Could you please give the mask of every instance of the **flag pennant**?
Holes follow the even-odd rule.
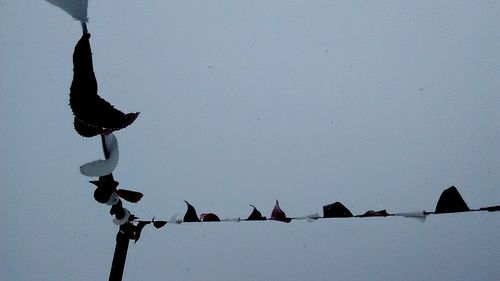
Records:
[[[460,194],[455,186],[452,186],[442,192],[436,206],[435,214],[446,213],[462,212],[470,210],[466,203]]]
[[[273,220],[280,221],[288,223],[291,221],[291,218],[286,217],[286,215],[284,211],[280,208],[278,200],[276,200],[276,202],[272,212],[271,217],[270,219]]]
[[[200,222],[200,219],[199,219],[195,209],[191,204],[186,201],[184,201],[187,205],[187,210],[184,216],[183,221],[184,222]]]
[[[88,11],[88,0],[45,0],[49,3],[53,5],[58,7],[70,15],[76,20],[77,20],[81,22],[88,22],[87,9]]]
[[[203,222],[220,222],[220,219],[216,214],[212,213],[204,213],[200,215],[200,220]]]
[[[144,195],[140,192],[122,189],[118,189],[117,191],[116,189],[116,194],[120,197],[127,201],[132,203],[136,203],[140,201],[143,196]]]
[[[91,137],[101,134],[105,134],[122,129],[133,123],[139,114],[138,112],[126,114],[116,108],[97,94],[98,90],[97,81],[93,69],[92,54],[89,40],[90,34],[85,32],[76,45],[74,50],[73,59],[74,70],[73,80],[70,89],[70,106],[74,115],[74,127],[78,134],[84,137]]]
[[[349,209],[345,207],[342,203],[338,202],[329,205],[323,206],[323,216],[326,218],[344,218],[353,217],[353,215]]]
[[[254,208],[252,212],[247,219],[247,220],[252,221],[266,220],[266,217],[262,216],[261,212],[253,205],[249,205]]]
[[[114,134],[111,133],[103,136],[105,149],[109,153],[108,157],[104,160],[98,160],[90,162],[80,166],[80,172],[84,175],[92,177],[99,177],[111,174],[117,166],[119,158],[119,154],[118,143],[116,138]]]

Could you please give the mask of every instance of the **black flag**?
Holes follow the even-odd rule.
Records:
[[[102,134],[106,134],[124,128],[131,124],[137,117],[139,113],[130,113],[126,114],[117,109],[112,105],[97,94],[98,90],[97,81],[93,69],[92,54],[89,41],[90,33],[84,33],[76,45],[73,53],[74,75],[70,90],[70,105],[74,115],[74,125],[75,129],[81,136],[90,137]]]

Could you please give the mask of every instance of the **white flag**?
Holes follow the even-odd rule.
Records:
[[[45,0],[48,2],[60,8],[66,12],[70,15],[75,19],[81,22],[88,22],[87,12],[88,4],[88,0]]]
[[[109,153],[109,158],[102,160],[98,160],[90,162],[81,166],[80,170],[83,175],[94,177],[98,177],[107,175],[112,173],[116,167],[118,162],[119,156],[118,145],[117,140],[113,133],[109,133],[111,134],[104,135],[104,144],[106,148]]]

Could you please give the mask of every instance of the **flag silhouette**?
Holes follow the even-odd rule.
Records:
[[[323,206],[323,216],[326,218],[344,218],[353,217],[353,215],[350,210],[341,203],[340,202],[336,202],[334,203],[329,205]]]
[[[92,177],[99,177],[111,174],[114,170],[118,164],[119,154],[118,144],[115,134],[110,133],[102,136],[103,145],[107,154],[105,160],[96,160],[85,164],[80,167],[80,172],[84,175]]]
[[[278,200],[276,200],[275,206],[274,206],[271,217],[270,219],[273,220],[280,221],[288,223],[291,221],[291,218],[287,218],[285,212],[281,209],[279,205]]]
[[[73,56],[74,72],[73,79],[70,90],[70,106],[74,115],[74,127],[78,134],[85,137],[90,137],[102,134],[106,134],[124,128],[133,123],[139,113],[124,113],[116,108],[98,95],[98,87],[96,78],[93,69],[92,54],[89,41],[90,33],[84,33],[78,42],[75,47]]]
[[[186,201],[184,201],[187,205],[187,210],[184,216],[183,221],[184,222],[200,222],[200,219],[199,219],[195,209],[191,204]]]
[[[252,221],[253,220],[266,220],[266,218],[262,216],[261,212],[253,205],[249,205],[254,208],[252,212],[247,219],[248,220]]]
[[[452,186],[442,192],[436,206],[435,214],[445,213],[462,212],[470,210],[466,203],[458,191],[455,186]]]
[[[204,213],[200,215],[200,217],[201,221],[206,222],[220,222],[220,219],[216,214],[212,213]]]

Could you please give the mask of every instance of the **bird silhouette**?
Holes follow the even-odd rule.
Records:
[[[106,134],[124,128],[133,123],[139,114],[138,112],[126,114],[116,108],[98,95],[98,87],[93,68],[92,55],[91,49],[89,41],[90,33],[84,33],[76,45],[73,54],[73,80],[70,89],[70,106],[74,115],[74,128],[81,136],[90,137],[102,134]]]
[[[199,219],[195,209],[191,204],[184,200],[184,201],[187,205],[187,210],[184,216],[183,221],[184,222],[200,222],[200,219]]]
[[[272,212],[271,219],[272,220],[280,221],[288,223],[291,221],[291,218],[287,218],[285,212],[281,209],[279,205],[278,200],[276,200],[276,202]]]

